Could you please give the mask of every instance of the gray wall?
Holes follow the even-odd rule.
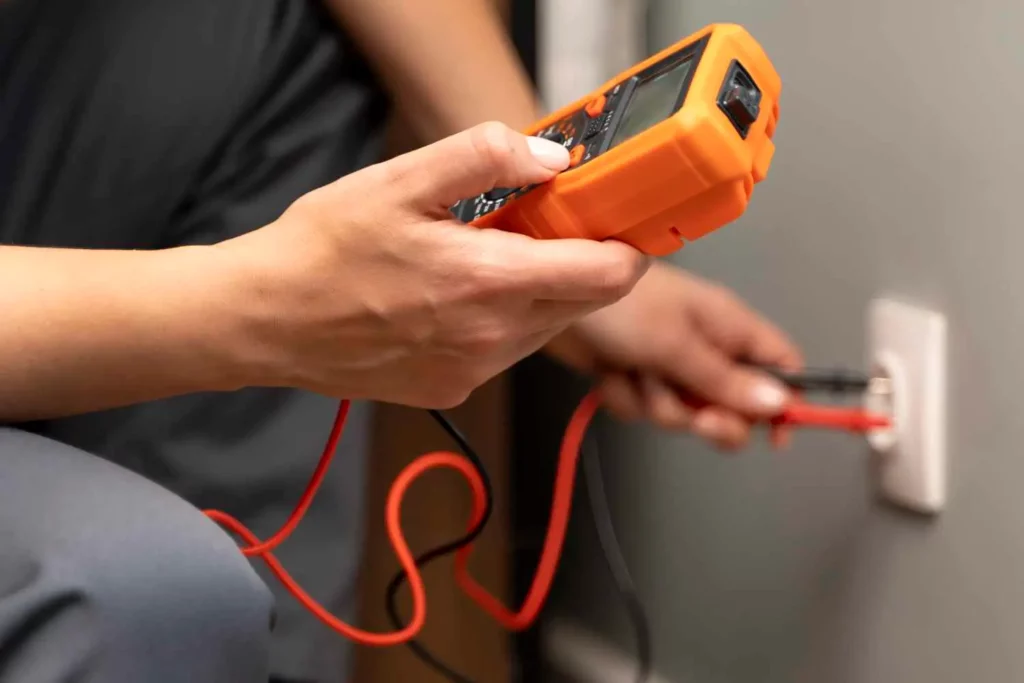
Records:
[[[688,438],[604,425],[604,462],[619,530],[652,618],[659,669],[669,680],[741,683],[954,683],[1024,681],[1024,419],[1020,416],[1024,363],[1022,184],[1024,86],[1024,4],[1018,0],[655,0],[652,50],[715,20],[744,23],[764,46],[784,78],[775,161],[767,182],[757,188],[750,212],[741,221],[692,246],[677,258],[678,264],[731,285],[800,341],[813,363],[859,363],[863,355],[863,314],[869,298],[895,293],[947,312],[950,322],[950,500],[947,512],[933,523],[900,514],[871,500],[863,443],[841,434],[802,434],[788,454],[772,454],[761,445],[738,458],[720,457]],[[610,592],[585,515],[578,516],[551,612],[575,620],[631,647],[621,608]]]

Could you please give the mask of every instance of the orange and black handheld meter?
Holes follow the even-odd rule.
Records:
[[[651,255],[665,255],[743,215],[755,185],[765,178],[775,149],[772,140],[777,120],[781,80],[761,47],[743,27],[729,24],[712,24],[617,76],[590,95],[549,115],[524,132],[563,143],[570,150],[571,166],[546,184],[516,188],[499,188],[457,203],[452,209],[457,218],[473,225],[520,233],[543,239],[560,238],[617,239]]]

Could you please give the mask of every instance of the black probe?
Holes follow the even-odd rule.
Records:
[[[756,366],[762,371],[772,376],[793,390],[807,392],[826,392],[834,394],[856,394],[866,392],[871,384],[871,377],[865,373],[846,369],[809,368],[798,371],[789,371],[770,366]]]

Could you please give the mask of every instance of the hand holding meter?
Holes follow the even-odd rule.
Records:
[[[458,157],[459,144],[466,148],[466,138],[454,137],[387,163],[397,172],[375,178],[425,178],[408,172],[425,168],[459,178],[446,178],[441,199],[432,191],[421,212],[405,218],[422,235],[526,244],[527,250],[556,254],[564,244],[518,239],[497,232],[477,233],[438,219],[438,209],[463,196],[451,209],[462,222],[542,239],[573,238],[626,243],[572,245],[594,253],[566,267],[550,258],[537,260],[559,277],[581,265],[594,270],[591,299],[603,299],[609,272],[594,255],[621,250],[639,262],[635,249],[650,255],[664,255],[742,215],[755,184],[765,177],[774,149],[771,141],[778,116],[779,78],[759,46],[741,27],[713,24],[624,73],[592,94],[536,123],[527,133],[557,142],[569,149],[570,166],[553,178],[548,174],[498,176],[469,166],[474,154]],[[389,588],[389,610],[396,630],[385,633],[368,632],[339,620],[303,591],[271,553],[297,526],[321,484],[343,430],[350,402],[343,400],[312,480],[285,525],[271,537],[262,541],[230,515],[210,509],[205,514],[242,538],[244,555],[261,558],[301,603],[332,629],[363,644],[382,647],[414,640],[426,620],[427,599],[420,568],[434,558],[456,550],[456,577],[465,593],[508,629],[522,630],[534,623],[552,585],[571,510],[577,458],[588,426],[603,400],[596,390],[585,397],[572,417],[561,445],[549,526],[538,569],[524,602],[517,610],[506,607],[468,574],[468,559],[491,510],[491,488],[483,467],[459,433],[435,411],[434,415],[465,453],[436,451],[415,460],[402,471],[389,492],[386,517],[389,535],[402,569]],[[461,539],[415,558],[401,530],[402,502],[407,489],[423,474],[433,468],[455,469],[466,479],[474,497],[469,529]],[[774,422],[775,428],[810,425],[864,429],[876,424],[866,418],[853,421],[835,411],[795,404]],[[361,191],[363,203],[388,205],[364,194],[373,184],[345,180],[296,208],[301,219],[316,214],[332,215],[340,197]],[[421,277],[442,287],[416,300],[457,304],[473,289],[462,282],[445,302],[435,294],[456,277]],[[404,625],[393,607],[395,591],[407,580],[413,599],[413,616]],[[490,268],[522,263],[511,248],[488,251]],[[552,289],[546,278],[538,278],[538,292]],[[495,181],[510,186],[484,191]],[[518,336],[529,326],[519,323],[514,330]],[[478,318],[479,306],[465,308]],[[403,281],[396,291],[412,291]],[[631,285],[640,275],[629,271]],[[473,249],[453,250],[460,255]]]
[[[593,94],[556,111],[525,132],[560,142],[570,149],[571,167],[546,184],[497,189],[460,201],[451,209],[458,219],[474,225],[520,233],[541,239],[561,238],[616,239],[650,255],[663,256],[743,215],[755,184],[765,179],[774,151],[772,140],[778,116],[781,81],[759,44],[740,26],[716,23],[682,40],[606,83]]]

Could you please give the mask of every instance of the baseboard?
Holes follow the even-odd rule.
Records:
[[[545,626],[543,636],[543,656],[552,669],[574,683],[635,683],[637,672],[637,663],[635,657],[623,651],[592,631],[577,623],[563,619],[554,621]],[[653,671],[647,683],[685,683],[682,681],[673,681]]]

